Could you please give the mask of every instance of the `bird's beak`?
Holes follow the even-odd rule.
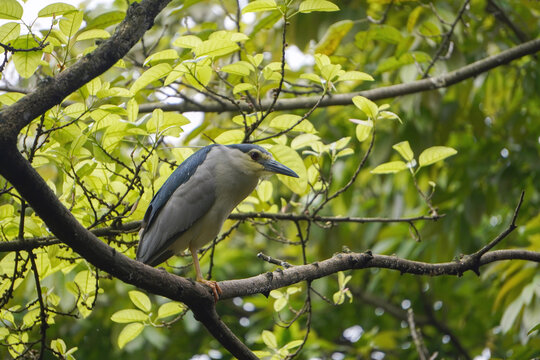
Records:
[[[271,172],[297,178],[299,177],[294,171],[282,164],[272,159],[269,159],[262,162],[262,166],[263,165],[265,170]]]

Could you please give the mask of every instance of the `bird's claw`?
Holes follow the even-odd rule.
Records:
[[[217,303],[218,300],[220,295],[222,294],[222,290],[221,289],[216,281],[214,281],[203,279],[197,279],[198,282],[202,283],[211,288],[211,289],[213,293],[215,302]]]

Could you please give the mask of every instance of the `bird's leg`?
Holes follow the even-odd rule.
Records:
[[[189,248],[192,256],[195,269],[196,273],[196,281],[204,284],[210,287],[212,291],[214,296],[215,302],[217,302],[219,298],[219,296],[222,292],[219,286],[216,281],[212,281],[204,279],[202,276],[201,272],[198,258],[197,249],[191,246]]]

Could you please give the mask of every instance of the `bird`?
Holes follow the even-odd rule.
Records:
[[[154,267],[164,262],[173,256],[189,249],[193,260],[197,281],[211,287],[216,302],[221,292],[217,282],[204,279],[201,274],[197,251],[207,243],[213,240],[219,233],[223,224],[233,210],[242,201],[255,189],[260,179],[274,173],[299,178],[294,171],[275,160],[267,150],[257,144],[234,144],[228,145],[212,144],[198,150],[179,165],[165,182],[152,199],[143,218],[139,235],[139,243],[136,255],[138,261]]]

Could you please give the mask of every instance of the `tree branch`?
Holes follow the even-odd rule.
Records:
[[[440,276],[446,275],[459,276],[468,271],[474,271],[476,265],[471,257],[454,262],[436,263],[428,263],[404,259],[393,256],[381,255],[375,255],[367,252],[365,253],[340,253],[329,259],[305,265],[294,266],[286,269],[278,269],[274,271],[243,279],[231,280],[219,282],[222,293],[219,299],[224,299],[259,294],[267,294],[272,290],[288,286],[302,281],[318,279],[341,271],[371,268],[377,268],[395,270],[403,274],[405,273],[417,275]],[[478,265],[483,266],[496,261],[509,260],[525,260],[540,263],[540,252],[521,250],[496,250],[482,255]]]
[[[500,53],[475,62],[443,75],[436,76],[408,83],[394,85],[357,92],[344,94],[331,95],[320,102],[319,107],[325,107],[339,105],[350,105],[354,96],[360,95],[373,100],[377,100],[397,97],[447,87],[468,79],[473,78],[492,69],[528,55],[534,54],[540,50],[540,39],[535,39],[506,50]],[[185,103],[175,104],[154,103],[140,105],[139,112],[148,113],[158,108],[167,111],[176,111],[185,112],[189,111],[216,112],[237,111],[237,107],[229,104],[210,103],[200,104]],[[319,96],[285,98],[281,99],[275,104],[274,111],[301,109],[310,109],[319,100]],[[240,108],[245,111],[250,111],[250,105],[246,102],[239,102]],[[268,108],[274,99],[268,99],[262,102],[262,108]]]
[[[412,223],[418,221],[436,221],[445,216],[441,213],[436,216],[422,216],[398,218],[367,217],[329,216],[315,216],[307,214],[281,213],[251,212],[245,213],[232,213],[228,219],[241,221],[249,219],[266,219],[278,221],[308,221],[326,224],[349,223]],[[57,237],[53,236],[48,237],[26,238],[23,240],[17,240],[0,242],[0,252],[26,251],[41,247],[62,243]],[[120,234],[133,233],[137,232],[140,228],[141,221],[134,221],[90,230],[95,236],[100,237],[116,236]]]

